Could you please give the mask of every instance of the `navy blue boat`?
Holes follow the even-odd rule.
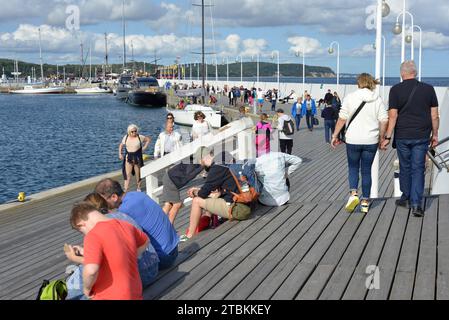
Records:
[[[141,77],[134,80],[132,84],[132,89],[128,93],[127,102],[132,105],[138,106],[151,107],[166,107],[167,103],[167,95],[160,86],[156,78],[150,77]]]

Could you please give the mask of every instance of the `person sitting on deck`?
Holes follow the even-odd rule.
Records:
[[[159,265],[160,270],[170,267],[176,260],[178,253],[178,248],[179,238],[173,226],[170,222],[167,216],[159,205],[145,193],[139,192],[130,192],[125,194],[117,181],[110,179],[104,179],[96,185],[95,192],[99,193],[108,203],[108,208],[112,210],[118,208],[118,211],[126,214],[133,218],[148,236],[157,253],[160,260]]]
[[[154,150],[154,158],[159,158],[178,149],[182,146],[182,137],[180,133],[174,131],[174,125],[172,121],[167,121],[166,124],[165,131],[160,134],[156,142]]]
[[[135,175],[137,182],[137,191],[140,191],[141,187],[141,183],[140,170],[144,165],[143,158],[143,152],[147,149],[151,139],[138,133],[139,130],[137,126],[133,124],[128,126],[127,135],[123,137],[122,141],[119,146],[119,159],[123,161],[122,168],[123,179],[125,180],[124,185],[125,192],[128,190],[131,179],[131,175]],[[123,147],[125,147],[125,152],[123,156]]]
[[[93,205],[83,202],[75,205],[71,212],[70,221],[72,228],[84,234],[84,250],[78,254],[84,255],[83,266],[83,293],[86,298],[96,300],[142,300],[142,284],[139,276],[137,259],[146,250],[149,240],[147,235],[127,222],[109,218],[98,212]]]
[[[189,189],[188,194],[193,199],[190,217],[190,222],[189,227],[185,235],[182,235],[180,241],[186,241],[194,236],[202,215],[202,210],[205,210],[220,217],[227,219],[244,220],[248,219],[251,213],[251,208],[245,204],[239,203],[233,203],[233,193],[239,193],[238,187],[229,168],[218,164],[222,161],[226,153],[222,153],[215,157],[212,150],[205,147],[200,147],[195,154],[195,160],[209,170],[205,184],[200,188],[193,188]],[[226,164],[230,159],[225,159]]]
[[[67,281],[68,294],[65,300],[76,300],[83,299],[82,282],[82,277],[84,257],[79,254],[84,251],[82,247],[78,246],[65,245],[64,250],[67,258],[71,261],[80,265],[78,268],[76,268]],[[149,242],[146,249],[138,260],[138,267],[141,280],[144,288],[151,284],[157,276],[158,272],[159,258],[153,246]],[[129,216],[125,214],[117,212],[112,212],[108,209],[108,205],[105,199],[97,193],[92,193],[84,198],[85,202],[90,204],[96,208],[100,213],[104,214],[109,218],[117,219],[119,220],[128,222],[138,229],[142,231],[139,225]]]
[[[285,204],[289,201],[290,197],[289,191],[290,185],[288,178],[292,173],[296,171],[302,162],[302,158],[284,153],[278,152],[272,152],[263,155],[258,158],[257,157],[255,169],[257,176],[263,186],[262,190],[259,197],[259,202],[266,206],[281,206]]]
[[[180,193],[180,190],[191,181],[199,174],[203,171],[203,167],[199,164],[190,164],[180,163],[169,169],[164,175],[162,180],[163,188],[161,199],[161,203],[164,203],[163,210],[168,216],[171,223],[173,224],[176,217],[183,204]]]

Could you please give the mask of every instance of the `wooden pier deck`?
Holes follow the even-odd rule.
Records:
[[[380,199],[374,201],[368,214],[345,212],[344,207],[348,193],[345,147],[333,151],[324,141],[323,127],[319,127],[312,133],[304,129],[295,134],[294,154],[302,157],[304,162],[291,178],[291,199],[288,205],[278,208],[258,207],[251,220],[240,222],[226,222],[216,229],[205,231],[190,241],[180,245],[180,253],[175,266],[159,274],[157,281],[144,291],[144,299],[229,299],[233,300],[302,299],[449,299],[449,195],[425,198],[426,216],[422,219],[411,216],[409,210],[394,206],[392,162],[395,158],[394,150],[381,154],[379,188]],[[93,190],[93,184],[46,199],[0,211],[0,299],[34,299],[42,280],[61,278],[69,262],[62,251],[64,243],[82,243],[81,236],[69,227],[69,214],[72,204]],[[380,285],[378,289],[367,290],[367,266],[378,266]],[[189,208],[185,208],[179,215],[175,226],[181,235],[188,225]]]

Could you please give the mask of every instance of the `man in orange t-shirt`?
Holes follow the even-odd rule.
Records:
[[[127,222],[108,218],[99,212],[91,205],[87,203],[80,203],[73,206],[71,217],[71,226],[85,235],[84,244],[83,293],[89,298],[95,300],[142,300],[142,287],[137,262],[138,257],[144,252],[149,240],[145,234]]]

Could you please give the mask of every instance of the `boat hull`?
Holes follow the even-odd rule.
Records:
[[[128,94],[131,89],[129,88],[122,88],[118,87],[116,91],[116,98],[120,100],[126,100],[128,98]]]
[[[167,104],[167,97],[165,93],[158,92],[152,93],[154,92],[148,92],[130,91],[128,94],[127,102],[132,105],[138,106],[159,108],[157,107],[165,107]]]
[[[31,89],[15,90],[11,90],[10,93],[13,94],[61,94],[65,92],[65,88],[63,87],[56,87],[54,88],[47,88]]]
[[[109,89],[105,88],[83,88],[79,89],[75,89],[76,93],[79,94],[110,94],[112,91]]]

